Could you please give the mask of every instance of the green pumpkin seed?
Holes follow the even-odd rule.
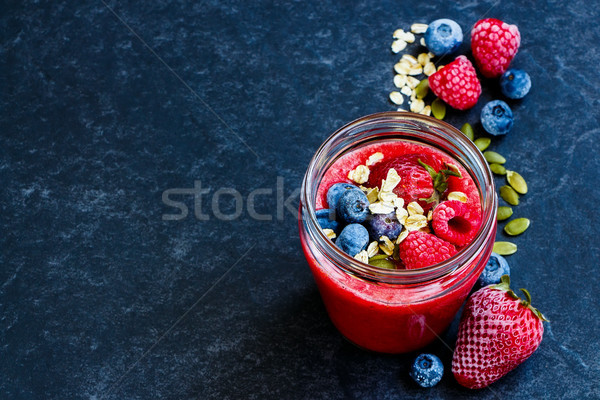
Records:
[[[505,175],[507,172],[504,166],[501,165],[496,163],[491,163],[490,166],[491,171],[496,174],[501,175]]]
[[[371,263],[371,261],[381,260],[383,259],[387,259],[388,256],[385,254],[379,254],[374,256],[369,259],[369,263]]]
[[[517,250],[517,245],[513,243],[504,241],[499,241],[501,242],[495,242],[493,246],[493,252],[494,252],[500,255],[509,255],[514,254]]]
[[[511,217],[513,213],[513,211],[511,207],[505,206],[499,206],[497,210],[497,220],[500,221],[505,220]]]
[[[374,260],[372,258],[369,262],[370,265],[381,268],[390,269],[395,269],[395,265],[392,261],[385,259],[378,259]]]
[[[415,94],[418,99],[423,99],[428,94],[429,86],[428,79],[424,79],[420,81],[420,82],[415,88]]]
[[[432,102],[431,107],[431,109],[433,114],[436,119],[443,120],[446,114],[446,106],[444,102],[438,98],[437,98]]]
[[[491,142],[491,139],[489,138],[479,138],[475,140],[474,143],[479,150],[482,151],[483,151],[488,148]]]
[[[503,156],[496,152],[492,151],[485,151],[483,154],[487,162],[489,163],[505,164],[506,160]]]
[[[528,228],[530,224],[530,220],[526,218],[517,218],[505,224],[504,230],[508,235],[515,236],[520,234],[524,232]]]
[[[519,196],[515,190],[511,187],[507,185],[505,185],[500,188],[500,194],[501,198],[505,200],[508,204],[515,205],[515,206],[519,204]]]
[[[527,184],[523,177],[515,171],[511,171],[507,170],[506,172],[507,178],[508,183],[512,186],[515,191],[521,194],[526,194],[528,190]]]
[[[474,132],[472,127],[469,123],[465,123],[460,129],[462,133],[466,136],[472,141],[474,140]]]

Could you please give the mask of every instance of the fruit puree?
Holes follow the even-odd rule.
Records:
[[[423,283],[406,283],[400,284],[379,282],[358,276],[333,263],[331,259],[315,248],[315,244],[306,235],[300,234],[304,252],[330,317],[336,327],[348,340],[361,347],[378,352],[393,353],[409,352],[425,346],[444,330],[450,323],[483,269],[491,252],[491,245],[486,245],[469,259],[456,263],[456,268],[444,275]],[[446,154],[434,148],[413,142],[398,140],[388,140],[372,143],[346,154],[334,162],[322,178],[317,191],[315,209],[327,208],[326,192],[329,187],[337,182],[350,182],[347,177],[349,171],[360,165],[364,165],[369,156],[380,151],[386,160],[405,154],[418,154],[436,159],[442,163],[456,164],[463,178],[453,177],[448,178],[448,192],[455,191],[463,192],[468,198],[468,204],[481,210],[479,190],[470,175],[461,165]],[[490,234],[486,242],[494,241]],[[303,228],[301,220],[301,233]]]

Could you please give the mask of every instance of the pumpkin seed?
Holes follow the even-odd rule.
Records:
[[[422,79],[416,87],[415,90],[416,97],[419,99],[423,99],[428,93],[429,87],[428,79]]]
[[[515,190],[511,187],[507,185],[505,185],[500,188],[500,194],[501,198],[505,200],[508,204],[515,205],[515,206],[519,204],[519,196]]]
[[[390,269],[395,269],[395,265],[392,261],[385,259],[378,259],[374,260],[372,258],[369,262],[370,265],[381,268]]]
[[[431,109],[433,114],[436,119],[443,120],[446,114],[446,106],[444,102],[438,98],[437,98],[432,102],[431,107]]]
[[[479,138],[474,141],[474,142],[476,146],[481,151],[483,151],[488,148],[491,142],[491,139],[489,138]]]
[[[528,190],[527,184],[523,177],[515,171],[511,171],[507,170],[506,173],[508,183],[512,186],[515,191],[521,194],[526,194]]]
[[[461,128],[461,132],[471,140],[473,141],[474,139],[474,132],[472,127],[469,123],[465,123]]]
[[[517,218],[510,221],[505,225],[504,230],[508,235],[515,236],[521,234],[526,230],[527,230],[530,224],[530,220],[526,218]]]
[[[505,206],[499,206],[497,210],[497,220],[500,221],[505,220],[511,217],[513,213],[513,211],[511,207]]]
[[[500,175],[504,175],[508,172],[507,171],[504,166],[501,165],[496,163],[491,163],[490,166],[491,171],[496,174]]]
[[[496,152],[492,151],[485,151],[483,154],[486,160],[490,163],[505,164],[506,160],[503,156]]]
[[[370,258],[369,259],[369,263],[371,263],[371,261],[376,261],[378,260],[387,259],[388,256],[384,254],[379,254],[374,256]]]
[[[498,241],[500,242],[495,242],[493,246],[493,252],[494,252],[500,255],[509,255],[514,254],[517,250],[517,245],[513,243],[504,241]]]

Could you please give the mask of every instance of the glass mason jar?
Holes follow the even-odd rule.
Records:
[[[351,342],[363,348],[383,353],[401,353],[416,350],[428,344],[450,324],[489,259],[495,238],[497,201],[491,172],[481,153],[469,139],[451,125],[426,116],[405,112],[386,112],[366,116],[350,123],[338,130],[323,143],[310,162],[302,184],[299,227],[303,250],[331,320],[340,332]],[[434,148],[446,154],[467,171],[477,187],[481,202],[482,218],[479,231],[472,242],[448,260],[423,269],[384,269],[362,263],[341,251],[323,233],[315,217],[315,207],[319,185],[327,169],[343,155],[379,141],[404,141]]]

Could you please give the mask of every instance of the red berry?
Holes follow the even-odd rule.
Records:
[[[435,95],[454,108],[460,110],[465,110],[471,108],[476,104],[481,92],[481,85],[479,81],[475,70],[471,62],[464,56],[458,56],[454,61],[448,64],[428,78],[430,87]]]
[[[434,190],[433,181],[431,175],[417,162],[419,160],[433,167],[437,172],[441,167],[440,162],[436,159],[427,155],[413,154],[407,154],[385,161],[376,164],[370,169],[369,180],[365,185],[368,187],[381,187],[382,180],[386,178],[389,169],[394,168],[402,180],[393,191],[397,196],[403,198],[406,205],[413,201],[417,201],[425,211],[431,208],[432,204],[418,199],[427,199],[433,194]]]
[[[432,234],[420,231],[411,231],[408,235],[399,245],[399,255],[404,264],[407,269],[411,269],[424,268],[446,260],[451,257],[456,253],[455,247],[451,244],[439,238]]]
[[[466,204],[457,200],[448,200],[440,203],[434,210],[432,217],[432,226],[435,233],[438,237],[447,241],[459,247],[468,244],[475,236],[479,228],[481,219],[477,210],[473,210]]]
[[[520,45],[520,34],[516,25],[510,25],[497,19],[492,18],[488,18],[479,21],[475,24],[471,32],[471,45],[473,56],[482,74],[486,77],[491,78],[499,76],[507,70],[510,63],[516,54]]]
[[[460,385],[473,389],[483,388],[494,382],[515,368],[529,357],[538,347],[542,339],[544,316],[536,309],[531,306],[529,293],[522,289],[528,300],[522,300],[510,289],[508,275],[504,275],[500,284],[484,287],[472,295],[466,303],[459,327],[458,336],[452,362],[452,372]]]

